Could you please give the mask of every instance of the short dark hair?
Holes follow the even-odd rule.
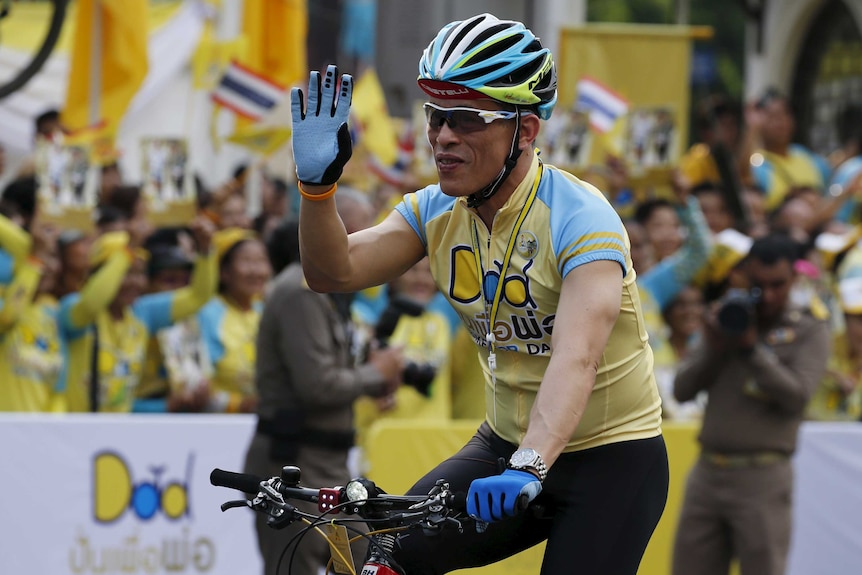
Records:
[[[713,94],[700,101],[698,105],[696,119],[698,129],[703,130],[708,130],[713,127],[717,119],[726,116],[731,116],[739,123],[741,116],[741,106],[738,101],[732,99],[724,94]]]
[[[35,213],[37,201],[37,191],[38,185],[35,176],[23,176],[14,180],[7,185],[2,194],[2,204],[9,205],[27,220],[31,219]]]
[[[60,112],[56,109],[50,109],[43,112],[37,116],[34,122],[37,133],[41,133],[43,129],[45,124],[51,122],[58,122],[60,119]]]
[[[693,196],[697,197],[702,194],[707,193],[715,193],[720,194],[723,198],[724,194],[724,191],[720,183],[712,181],[704,181],[691,188],[690,192]]]
[[[763,109],[773,101],[781,101],[785,103],[789,110],[790,106],[790,102],[787,96],[775,87],[773,86],[766,89],[755,103],[755,107],[758,109]]]
[[[154,278],[159,272],[169,269],[174,269],[193,270],[194,263],[179,246],[166,244],[154,244],[149,247],[148,251],[150,255],[148,262],[147,274],[150,279]]]
[[[104,206],[98,209],[96,221],[96,225],[100,227],[123,221],[127,221],[128,219],[124,212],[119,209],[112,206]]]
[[[858,104],[848,104],[836,117],[836,126],[839,138],[839,142],[843,145],[855,142],[857,145],[862,146],[862,107]]]
[[[142,199],[142,195],[140,187],[132,185],[123,185],[114,189],[106,199],[103,206],[113,208],[119,210],[127,219],[131,219],[134,215],[135,209],[138,203]]]
[[[756,260],[766,265],[772,266],[783,260],[787,260],[792,266],[800,256],[800,245],[786,233],[775,232],[765,236],[755,239],[746,258],[748,260]]]
[[[300,260],[299,237],[298,229],[300,224],[297,219],[289,217],[281,220],[278,225],[274,228],[270,236],[266,242],[266,248],[274,274],[278,274],[289,265]]]
[[[637,207],[634,214],[634,220],[643,226],[648,219],[649,219],[656,210],[665,207],[676,210],[673,205],[669,200],[662,198],[653,198],[640,203]]]

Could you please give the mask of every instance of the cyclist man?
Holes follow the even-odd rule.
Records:
[[[620,219],[599,190],[552,166],[543,165],[533,147],[543,119],[549,118],[556,101],[556,75],[551,54],[524,25],[485,14],[446,25],[421,55],[418,83],[430,98],[424,107],[440,182],[408,195],[381,224],[348,236],[335,210],[336,183],[351,152],[347,123],[353,79],[330,66],[323,77],[312,71],[306,109],[301,89],[292,92],[293,146],[302,197],[300,223],[303,268],[309,285],[317,291],[353,291],[392,280],[428,254],[437,284],[461,316],[477,344],[485,375],[486,419],[468,445],[417,483],[411,493],[427,493],[437,478],[446,478],[454,489],[468,492],[468,512],[491,523],[484,532],[454,533],[433,538],[409,534],[399,539],[394,557],[408,574],[437,573],[493,563],[547,539],[542,573],[568,572],[576,562],[579,574],[635,574],[645,548],[665,505],[668,481],[667,457],[660,426],[660,404],[629,252],[629,243]],[[542,504],[547,513],[519,513],[515,503],[524,497]]]

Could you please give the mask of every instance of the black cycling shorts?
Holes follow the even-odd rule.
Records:
[[[414,530],[399,537],[394,557],[408,575],[433,575],[494,563],[547,540],[541,574],[575,573],[579,575],[636,575],[642,556],[665,507],[669,478],[667,454],[663,436],[648,439],[621,442],[561,455],[553,465],[543,485],[543,490],[526,513],[489,525],[485,532],[477,533],[471,523],[462,534],[450,529],[431,537]],[[457,454],[440,464],[410,489],[409,494],[427,494],[440,477],[448,480],[453,491],[467,491],[472,480],[500,473],[516,447],[493,433],[487,424],[483,424],[474,436]]]

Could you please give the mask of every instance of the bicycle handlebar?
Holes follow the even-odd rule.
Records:
[[[280,477],[263,479],[254,475],[215,469],[210,474],[211,485],[236,489],[255,497],[246,501],[228,502],[222,506],[223,510],[241,506],[248,507],[269,515],[271,527],[280,528],[303,515],[289,501],[303,501],[316,503],[321,514],[334,513],[356,514],[365,519],[397,525],[421,524],[425,527],[436,527],[453,520],[456,524],[469,519],[466,513],[466,494],[451,492],[447,482],[441,479],[427,495],[388,495],[367,478],[354,479],[342,486],[315,489],[299,486],[300,469],[296,467],[285,466]]]
[[[210,474],[210,483],[215,486],[233,488],[249,494],[257,494],[260,490],[260,485],[263,481],[263,479],[253,475],[249,474],[227,471],[216,468]]]

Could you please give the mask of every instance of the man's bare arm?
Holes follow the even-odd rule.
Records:
[[[370,228],[348,235],[336,210],[334,198],[317,202],[303,200],[300,212],[300,245],[303,270],[310,287],[317,292],[353,292],[369,287],[383,284],[399,276],[426,255],[425,247],[415,232],[402,215],[394,211],[381,223]]]
[[[610,261],[597,261],[574,268],[564,280],[554,325],[552,340],[552,355],[530,415],[530,424],[520,447],[533,447],[541,454],[547,466],[551,466],[566,446],[583,416],[604,350],[619,313],[622,296],[622,282],[620,264]]]

